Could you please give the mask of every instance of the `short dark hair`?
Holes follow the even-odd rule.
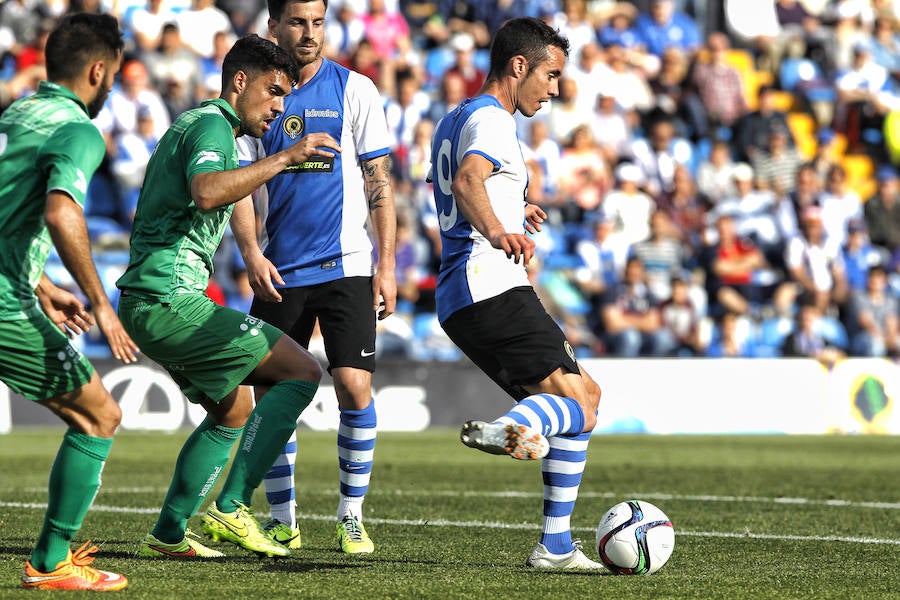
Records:
[[[108,14],[86,13],[73,13],[63,17],[47,39],[45,50],[47,77],[51,81],[71,80],[77,78],[84,68],[99,57],[109,58],[118,57],[124,47],[123,35],[116,18]]]
[[[529,63],[529,72],[542,62],[549,58],[548,47],[553,46],[560,48],[567,57],[569,52],[569,41],[556,30],[540,19],[529,17],[522,17],[509,20],[497,31],[490,52],[490,77],[501,77],[506,65],[511,58],[517,55],[523,55]]]
[[[269,17],[277,21],[281,19],[285,6],[290,2],[313,2],[319,0],[267,0],[267,6]],[[328,0],[322,0],[324,3],[326,12],[328,8]]]
[[[252,78],[271,71],[281,71],[289,77],[294,86],[299,80],[299,68],[293,57],[274,43],[255,34],[248,34],[237,40],[224,58],[222,70],[222,90],[227,89],[228,85],[238,71],[244,71]]]

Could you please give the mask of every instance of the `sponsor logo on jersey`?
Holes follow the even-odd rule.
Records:
[[[331,269],[336,267],[337,265],[337,261],[333,260],[321,264],[320,268],[323,270]]]
[[[220,158],[219,154],[214,151],[201,151],[198,155],[195,165],[200,165],[207,162],[219,162]]]
[[[315,156],[301,164],[289,166],[284,171],[284,173],[315,172],[325,173],[334,171],[334,157]]]
[[[282,129],[292,140],[302,135],[305,127],[303,118],[297,115],[290,115],[283,120]]]
[[[340,118],[340,113],[334,110],[330,109],[304,109],[304,118],[308,119],[311,118]]]

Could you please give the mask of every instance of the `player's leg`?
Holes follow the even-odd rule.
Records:
[[[271,519],[265,524],[265,528],[273,538],[293,549],[300,549],[302,541],[296,521],[296,509],[294,469],[298,449],[296,431],[294,431],[264,478],[266,498],[270,505]],[[303,347],[307,347],[316,319],[308,314],[304,317],[304,305],[309,292],[308,288],[286,288],[281,291],[283,299],[280,303],[265,302],[255,298],[249,313],[282,330]],[[268,386],[256,385],[254,389],[254,398],[262,398],[269,390]]]
[[[192,558],[216,558],[224,556],[221,552],[208,548],[192,537],[187,527],[187,520],[194,515],[228,464],[233,445],[241,435],[252,406],[249,389],[243,386],[236,389],[218,402],[205,398],[199,402],[209,414],[192,433],[181,448],[170,485],[155,526],[142,542],[137,554],[146,557]]]
[[[5,383],[26,397],[47,407],[69,425],[51,468],[48,489],[48,504],[42,528],[25,568],[22,584],[26,587],[68,589],[116,590],[127,587],[126,577],[88,567],[97,548],[86,544],[73,555],[69,545],[81,527],[82,522],[100,487],[102,470],[111,448],[113,435],[121,420],[121,411],[89,363],[78,350],[71,346],[66,336],[41,314],[31,320],[0,323],[0,368]]]
[[[596,421],[596,412],[600,396],[600,388],[579,365],[580,374],[557,372],[530,389],[545,390],[576,397],[583,401],[586,424],[583,432],[560,433],[549,438],[550,450],[542,462],[543,496],[543,521],[541,539],[525,564],[534,567],[556,569],[600,569],[601,565],[587,558],[571,534],[570,521],[586,462],[586,455],[591,433]]]
[[[376,441],[377,421],[371,386],[374,367],[376,313],[373,309],[371,277],[349,277],[319,285],[309,301],[318,316],[340,412],[337,446],[340,486],[336,529],[340,546],[346,553],[371,553],[375,548],[363,524],[363,505],[370,481]]]
[[[259,399],[249,417],[230,471],[219,496],[204,518],[204,531],[216,538],[224,538],[259,554],[282,556],[289,554],[288,548],[273,542],[266,544],[256,534],[264,535],[252,517],[249,508],[254,490],[262,483],[264,477],[296,428],[296,423],[302,410],[310,403],[317,389],[322,370],[315,359],[286,335],[281,335],[270,351],[249,376],[249,383],[258,383],[270,386],[269,391]],[[250,529],[250,538],[241,534]]]

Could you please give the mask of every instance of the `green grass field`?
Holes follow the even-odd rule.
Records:
[[[415,434],[381,434],[372,486],[366,505],[367,527],[376,543],[376,553],[367,557],[344,556],[335,548],[334,529],[337,483],[334,435],[301,431],[297,475],[304,548],[286,560],[262,560],[229,545],[218,546],[230,557],[224,562],[185,563],[132,558],[138,542],[152,525],[185,432],[174,435],[123,433],[117,439],[103,475],[103,486],[78,538],[102,544],[97,566],[125,573],[132,582],[119,598],[290,598],[299,599],[438,598],[611,598],[719,598],[874,599],[900,597],[900,437],[676,436],[598,436],[593,439],[573,525],[593,559],[594,527],[607,508],[621,500],[637,497],[654,503],[668,514],[676,529],[676,547],[670,562],[657,574],[645,577],[537,572],[521,566],[539,536],[541,493],[539,465],[486,455],[460,445],[455,431],[441,429]],[[46,597],[55,594],[18,589],[23,564],[41,524],[46,498],[46,478],[63,430],[19,430],[0,439],[0,598]],[[268,514],[261,489],[255,502],[259,514]],[[95,595],[68,592],[66,599]]]

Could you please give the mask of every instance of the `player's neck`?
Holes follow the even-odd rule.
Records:
[[[308,82],[317,74],[323,63],[323,59],[320,55],[316,60],[303,66],[300,70],[299,80],[295,88],[299,88]]]
[[[511,87],[496,79],[490,79],[484,83],[478,95],[490,95],[497,99],[504,109],[511,114],[515,114],[516,106],[513,97]]]

